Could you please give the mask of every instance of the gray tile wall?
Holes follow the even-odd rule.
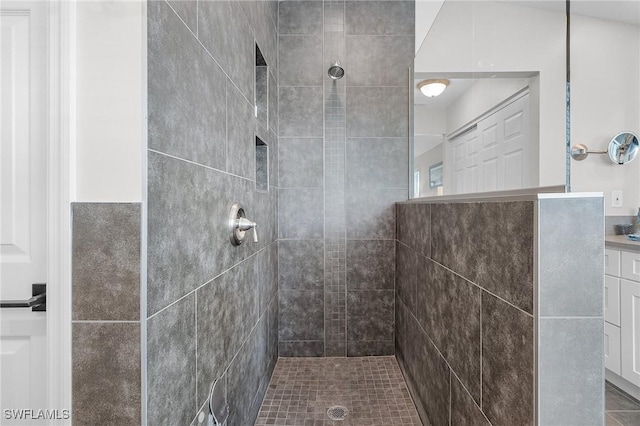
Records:
[[[534,422],[534,325],[533,302],[534,226],[534,202],[495,202],[491,203],[397,204],[396,297],[396,354],[425,424],[526,425]]]
[[[412,65],[414,37],[414,1],[393,1],[310,0],[306,1],[282,1],[279,5],[279,149],[279,180],[281,187],[279,207],[280,356],[338,356],[387,355],[394,354],[395,202],[408,199],[408,68]],[[334,60],[340,61],[347,74],[336,82],[327,77],[327,70]]]
[[[197,415],[204,403],[212,382],[219,378],[225,383],[230,410],[229,424],[253,424],[277,357],[278,282],[278,202],[286,202],[289,193],[278,194],[278,108],[277,1],[150,1],[148,5],[148,89],[149,103],[147,301],[147,423],[155,425],[198,424]],[[231,245],[226,224],[232,202],[241,202],[248,217],[258,223],[259,244],[248,241],[237,247]],[[267,73],[260,75],[262,84],[268,83],[266,95],[262,92],[259,119],[254,118],[255,63],[257,43],[268,65]],[[256,189],[256,136],[268,145],[269,187]],[[264,167],[259,170],[264,183]]]
[[[139,203],[72,203],[72,389],[73,423],[80,425],[90,425],[101,419],[107,419],[114,424],[125,425],[139,425],[141,421],[141,378],[140,311],[141,207]]]
[[[604,373],[603,364],[604,314],[603,310],[604,290],[604,204],[602,198],[574,198],[568,200],[546,199],[540,200],[538,208],[538,225],[541,230],[539,241],[539,284],[538,321],[539,347],[538,360],[539,382],[539,398],[538,415],[540,425],[562,424],[567,426],[578,425],[600,425],[604,423]]]
[[[536,201],[419,204],[403,203],[397,205],[396,294],[396,354],[424,424],[532,425],[596,425],[604,422],[603,316],[603,206],[601,198],[540,198]]]

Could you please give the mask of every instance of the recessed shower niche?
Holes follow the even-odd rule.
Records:
[[[268,149],[268,145],[257,136],[255,137],[255,160],[256,170],[255,174],[256,182],[256,190],[265,192],[269,190],[269,164],[268,160],[269,154]]]
[[[269,190],[269,158],[268,146],[258,134],[267,134],[268,122],[268,108],[269,90],[268,77],[269,73],[267,63],[257,43],[255,46],[255,86],[254,113],[257,121],[255,141],[255,168],[256,190],[265,192]]]

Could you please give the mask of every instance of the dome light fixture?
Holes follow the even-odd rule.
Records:
[[[427,97],[435,97],[440,95],[446,88],[449,84],[449,80],[445,79],[430,79],[421,81],[417,84],[417,88]]]

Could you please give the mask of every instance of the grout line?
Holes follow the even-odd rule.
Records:
[[[249,178],[248,178],[228,172],[224,170],[219,169],[190,160],[186,159],[170,154],[159,151],[149,148],[148,151],[162,156],[170,158],[187,163],[193,165],[199,166],[209,170],[215,171],[229,176],[234,177],[245,180],[252,183],[255,182]]]
[[[234,269],[240,265],[277,242],[277,240],[275,240],[269,244],[261,249],[251,254],[239,262],[228,268],[219,274],[210,279],[191,290],[187,293],[161,309],[151,315],[147,317],[147,320],[151,319],[172,306],[176,304],[190,295],[195,292],[196,292],[208,284],[214,281],[219,278],[223,275]]]
[[[142,322],[139,320],[72,320],[71,323],[74,324],[139,324]]]
[[[196,373],[195,378],[196,378],[195,383],[195,394],[197,399],[198,393],[198,376],[199,378],[198,371],[198,292],[194,292],[194,308],[195,330],[195,369]]]

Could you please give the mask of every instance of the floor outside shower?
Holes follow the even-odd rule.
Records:
[[[378,357],[328,358],[279,358],[255,424],[259,426],[266,425],[324,426],[329,425],[353,426],[394,425],[422,425],[396,360],[393,356]],[[327,414],[329,408],[338,405],[348,408],[348,414],[345,420],[330,420]]]

